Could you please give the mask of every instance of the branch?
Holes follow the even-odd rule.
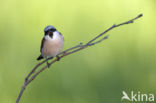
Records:
[[[86,48],[90,46],[92,46],[103,41],[108,38],[108,35],[105,36],[99,40],[96,39],[98,39],[109,31],[117,27],[127,24],[133,23],[134,21],[135,20],[143,16],[141,13],[140,15],[139,15],[136,17],[130,20],[119,24],[115,24],[103,32],[97,36],[95,37],[91,40],[84,44],[81,43],[64,51],[59,54],[60,59],[66,56],[74,53]],[[40,67],[47,61],[45,60],[43,60],[43,61],[37,64],[27,76],[26,75],[25,81],[22,87],[18,97],[16,101],[16,103],[19,103],[21,97],[27,85],[33,81],[40,73],[46,69],[47,69],[47,66],[48,65],[44,66],[35,73],[36,70]],[[58,58],[55,58],[54,60],[50,62],[50,66],[51,65],[57,61],[58,61]],[[48,59],[51,60],[51,58]]]

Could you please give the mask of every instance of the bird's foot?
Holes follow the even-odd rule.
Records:
[[[50,67],[50,63],[47,62],[47,67],[49,68]]]
[[[59,61],[61,59],[57,54],[56,59],[57,57],[57,61]]]
[[[48,62],[48,58],[46,58],[47,67],[48,67],[49,69],[50,65]]]

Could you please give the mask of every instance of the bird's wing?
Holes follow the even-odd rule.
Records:
[[[63,35],[59,32],[59,34],[63,37],[63,41],[64,39]]]
[[[45,41],[45,38],[43,38],[41,43],[40,52],[42,52],[43,45]]]
[[[61,35],[62,35],[60,32],[58,33]]]

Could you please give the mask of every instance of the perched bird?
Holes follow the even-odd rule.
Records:
[[[48,63],[48,59],[50,58],[57,57],[59,60],[59,58],[58,54],[62,51],[64,44],[64,38],[61,33],[56,30],[56,28],[50,25],[48,26],[44,29],[44,36],[42,40],[40,49],[41,55],[36,59],[39,60],[40,60],[44,58],[46,59],[48,67],[51,65]]]

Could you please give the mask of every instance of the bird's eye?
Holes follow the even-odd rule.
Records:
[[[53,32],[57,30],[53,28],[48,31],[51,31]]]
[[[47,32],[49,31],[45,31],[45,34],[49,33]]]
[[[53,31],[53,29],[51,29],[48,31]]]

